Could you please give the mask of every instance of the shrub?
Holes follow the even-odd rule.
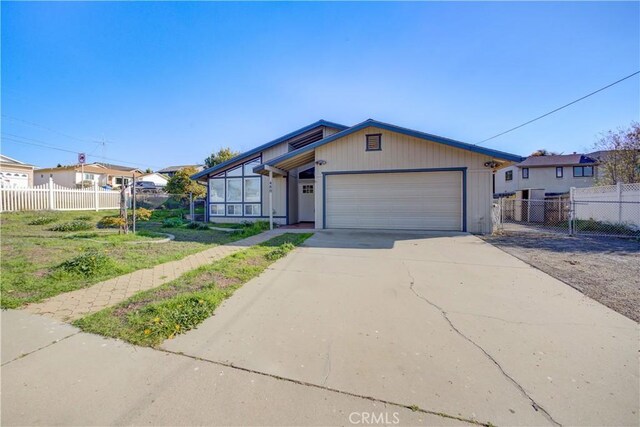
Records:
[[[56,267],[57,270],[72,274],[80,275],[86,277],[96,276],[114,267],[114,262],[107,256],[93,249],[91,249],[80,255],[63,262]]]
[[[163,221],[162,226],[164,228],[174,228],[182,226],[183,222],[184,221],[180,218],[170,217],[172,218],[168,218]]]
[[[75,220],[69,222],[61,223],[49,229],[52,231],[64,232],[73,231],[80,231],[89,230],[93,228],[92,224],[85,221]]]
[[[76,216],[75,220],[82,221],[88,221],[92,219],[92,217],[88,215],[85,215],[77,217]]]
[[[56,217],[50,216],[42,216],[35,218],[27,224],[30,225],[45,225],[56,221],[57,219]]]
[[[153,212],[149,210],[144,208],[137,208],[135,212],[135,215],[136,221],[148,221],[151,217]],[[133,215],[132,211],[129,211],[128,214],[130,221]]]
[[[124,225],[124,220],[118,216],[108,216],[103,218],[96,224],[100,228],[119,228]]]
[[[283,257],[289,252],[296,247],[290,242],[286,242],[281,245],[275,249],[269,252],[265,256],[265,258],[270,261],[274,261]]]
[[[195,222],[190,222],[186,227],[190,229],[204,230],[208,230],[209,228],[209,226],[207,224]]]

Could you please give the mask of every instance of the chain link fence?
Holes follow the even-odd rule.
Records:
[[[166,211],[172,211],[180,214],[183,218],[194,221],[205,221],[205,214],[206,200],[203,198],[196,198],[189,194],[177,194],[161,193],[157,192],[141,193],[136,192],[135,196],[136,208],[143,208],[151,210]]]
[[[640,201],[626,200],[590,200],[573,198],[568,195],[563,197],[557,197],[541,200],[506,198],[501,198],[494,202],[494,211],[493,215],[496,226],[498,232],[532,233],[541,232],[566,234],[575,236],[580,235],[640,238]]]

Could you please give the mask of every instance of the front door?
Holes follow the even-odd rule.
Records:
[[[311,182],[306,183],[303,182],[299,183],[298,196],[298,204],[299,222],[311,222],[315,221],[315,184]]]

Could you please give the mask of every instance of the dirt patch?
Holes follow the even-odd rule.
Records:
[[[481,237],[486,241],[575,288],[581,292],[634,321],[640,322],[640,242],[635,240],[612,238],[572,237],[559,235],[530,233],[486,236]]]

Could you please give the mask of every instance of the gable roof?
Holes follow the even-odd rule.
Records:
[[[102,162],[95,162],[91,164],[102,166],[108,169],[114,170],[125,171],[136,171],[141,172],[137,167],[127,166],[125,166],[114,164]]]
[[[592,158],[581,154],[571,154],[569,155],[556,155],[534,156],[530,156],[516,166],[521,167],[538,167],[561,166],[584,164],[594,163],[597,161]]]
[[[4,163],[13,164],[19,166],[34,166],[12,158],[8,156],[0,154],[0,162]]]
[[[282,142],[295,137],[317,127],[324,126],[341,130],[341,131],[349,128],[347,126],[321,119],[317,121],[292,132],[243,153],[229,160],[202,171],[190,177],[194,180],[210,174],[222,169],[236,162],[259,153]]]
[[[204,165],[200,164],[195,164],[191,165],[183,165],[169,166],[164,168],[157,171],[156,170],[157,173],[176,172],[189,167],[197,169],[200,168],[204,168]]]
[[[361,123],[294,151],[287,153],[265,162],[261,165],[257,166],[253,171],[257,173],[265,169],[265,165],[274,166],[282,161],[287,160],[326,144],[368,127],[373,127],[403,134],[425,140],[439,143],[453,147],[470,151],[485,155],[494,158],[518,162],[522,161],[524,157],[517,155],[462,142],[447,138],[410,129],[378,121],[373,119],[369,119]]]

